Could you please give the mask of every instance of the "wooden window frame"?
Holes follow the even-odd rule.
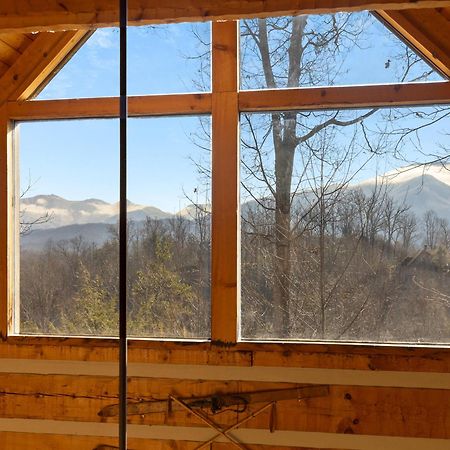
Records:
[[[240,296],[239,171],[239,116],[241,112],[249,112],[430,105],[450,104],[450,81],[438,82],[377,85],[296,88],[273,90],[239,90],[239,26],[236,20],[212,22],[212,92],[205,93],[135,96],[129,98],[129,117],[143,117],[210,114],[212,118],[212,203],[211,340],[207,342],[182,342],[199,353],[199,359],[211,358],[210,348],[225,348],[220,357],[235,362],[251,354],[261,355],[264,364],[291,365],[286,359],[293,351],[325,368],[345,367],[345,356],[354,353],[360,356],[356,364],[354,358],[348,368],[370,368],[373,355],[381,355],[384,368],[398,369],[396,361],[403,361],[401,367],[428,370],[422,360],[438,353],[445,356],[429,370],[448,368],[449,346],[393,346],[380,344],[306,343],[301,341],[285,343],[243,342],[239,334]],[[14,226],[12,221],[13,205],[12,184],[13,133],[14,121],[21,121],[96,118],[116,118],[119,114],[119,99],[112,97],[62,100],[40,100],[21,102],[8,102],[0,109],[0,336],[10,346],[6,349],[0,345],[0,355],[23,354],[27,354],[29,346],[39,345],[44,349],[51,348],[52,358],[75,359],[86,357],[83,349],[100,348],[97,360],[113,358],[117,349],[117,339],[94,337],[87,338],[13,335],[12,313],[13,307],[12,289],[17,270],[13,270],[12,251],[15,245]],[[178,354],[179,348],[176,343],[158,339],[130,339],[130,347],[146,357],[155,360],[162,354]],[[267,355],[279,353],[272,362]],[[413,350],[416,359],[409,360]],[[181,350],[181,359],[186,358]]]

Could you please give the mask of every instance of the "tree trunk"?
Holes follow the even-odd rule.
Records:
[[[296,145],[295,140],[295,126],[288,127],[285,122],[282,126],[279,114],[273,114],[272,121],[274,125],[275,163],[276,190],[275,195],[275,250],[273,295],[274,315],[274,326],[277,337],[288,337],[290,328],[290,312],[291,268],[291,189],[293,166]],[[296,124],[296,118],[294,113],[293,120]]]
[[[272,114],[272,129],[275,157],[275,248],[273,298],[274,330],[277,337],[288,337],[290,329],[289,311],[290,307],[291,271],[291,188],[295,150],[298,143],[296,134],[297,126],[297,114],[293,112],[280,114],[278,113]],[[287,87],[298,87],[301,67],[303,33],[307,20],[307,16],[297,16],[292,19],[292,30],[288,52],[289,60]],[[266,83],[268,88],[276,88],[276,85],[270,53],[267,28],[267,22],[261,18],[258,22],[258,44]]]

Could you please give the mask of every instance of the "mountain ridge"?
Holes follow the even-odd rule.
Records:
[[[91,198],[84,200],[68,200],[54,194],[46,195],[42,194],[21,199],[21,220],[30,222],[49,213],[49,220],[43,224],[34,226],[31,233],[21,237],[21,245],[25,248],[41,248],[49,241],[68,240],[79,235],[84,237],[87,241],[102,244],[110,236],[111,225],[117,224],[119,211],[119,203],[108,203],[100,199]],[[367,195],[371,194],[375,189],[383,189],[398,204],[404,204],[410,206],[410,212],[414,213],[420,220],[429,209],[435,211],[438,216],[450,222],[450,166],[434,164],[426,167],[407,167],[402,170],[393,171],[350,185],[344,189],[350,190],[360,189]],[[178,215],[187,219],[193,219],[192,211],[195,205],[189,205],[181,210],[176,214],[171,214],[153,206],[141,205],[128,201],[129,219],[138,222],[143,222],[147,217],[158,220],[170,219]],[[210,205],[205,205],[204,209],[210,209]]]

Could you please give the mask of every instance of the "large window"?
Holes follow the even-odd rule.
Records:
[[[390,342],[448,342],[450,338],[449,270],[450,264],[449,230],[450,222],[450,159],[446,145],[450,123],[450,107],[445,107],[319,111],[292,111],[267,114],[244,114],[241,118],[241,180],[242,318],[244,338],[263,338]]]
[[[368,13],[224,21],[192,26],[183,24],[130,30],[130,86],[128,178],[129,331],[136,337],[200,339],[229,344],[242,340],[287,340],[441,344],[449,341],[450,318],[449,287],[450,218],[449,83]],[[17,268],[9,288],[15,298],[10,308],[15,320],[8,333],[105,336],[117,336],[118,270],[117,198],[118,186],[118,98],[100,98],[113,95],[118,81],[92,78],[91,91],[74,91],[72,100],[47,100],[70,96],[55,89],[77,81],[76,58],[43,91],[39,100],[10,104],[7,111],[14,138],[11,143],[16,162],[15,192],[9,193],[16,206],[8,213],[16,218],[17,245],[10,239],[10,265]],[[102,76],[116,71],[117,35],[113,29],[98,31],[77,56],[85,62],[104,61]],[[373,61],[374,67],[359,64],[362,57]],[[391,85],[367,85],[376,82],[399,82]]]
[[[20,253],[20,295],[16,299],[19,328],[17,332],[28,334],[91,335],[118,335],[118,166],[117,119],[39,122],[24,122],[16,126],[16,136],[20,135],[20,196],[19,217]],[[129,329],[131,335],[142,337],[209,337],[210,295],[210,152],[207,138],[196,141],[199,123],[208,133],[209,118],[186,117],[176,118],[130,119],[129,180]]]

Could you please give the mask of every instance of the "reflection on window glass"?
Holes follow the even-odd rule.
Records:
[[[169,337],[210,337],[210,329],[210,164],[209,118],[185,117],[167,118],[131,119],[129,123],[129,198],[134,200],[128,207],[128,216],[130,220],[129,253],[129,272],[130,332],[134,336]]]
[[[137,95],[210,91],[210,23],[200,23],[198,24],[177,24],[136,27],[128,27],[128,87],[129,95]],[[119,96],[119,30],[116,28],[98,29],[57,74],[39,95],[37,99],[79,98],[88,97]]]
[[[310,86],[345,85],[439,80],[441,77],[417,55],[371,14],[367,12],[345,13],[245,20],[241,20],[241,85],[243,89],[256,89]]]
[[[64,121],[20,123],[20,193],[19,219],[20,247],[20,333],[81,335],[116,335],[118,330],[117,290],[118,258],[118,242],[115,230],[118,214],[118,120],[102,120]]]
[[[444,343],[450,340],[450,144],[448,132],[450,128],[450,106],[439,107],[246,114],[241,116],[241,182],[242,322],[244,338],[267,338],[377,342]]]
[[[98,335],[113,336],[118,335],[118,163],[118,120],[84,120],[26,123],[20,124],[20,188],[21,194],[19,210],[20,242],[20,301],[20,334]],[[209,337],[210,308],[210,165],[209,118],[187,118],[131,119],[129,123],[129,172],[128,213],[129,229],[128,304],[129,334],[142,337]]]

